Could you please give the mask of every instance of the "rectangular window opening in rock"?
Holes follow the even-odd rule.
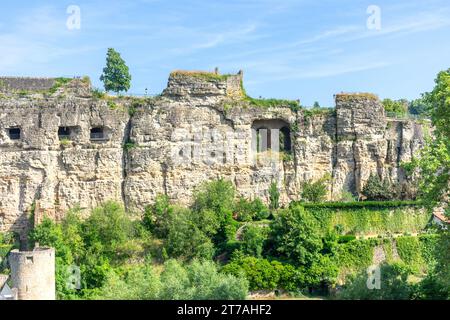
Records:
[[[20,140],[21,136],[21,129],[19,128],[9,128],[8,131],[9,138],[12,140]]]
[[[58,132],[58,136],[60,140],[65,139],[70,139],[72,131],[70,127],[59,127]]]
[[[93,141],[99,141],[106,140],[105,131],[104,133],[104,128],[100,127],[93,127],[95,128],[91,128],[90,135],[90,139]]]

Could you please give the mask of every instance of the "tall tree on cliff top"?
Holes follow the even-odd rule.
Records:
[[[122,91],[128,91],[130,87],[131,77],[128,66],[126,65],[124,60],[121,57],[119,53],[112,48],[109,48],[107,54],[106,62],[106,66],[103,70],[103,74],[101,75],[100,80],[104,83],[104,87],[106,91],[112,91],[118,93]]]

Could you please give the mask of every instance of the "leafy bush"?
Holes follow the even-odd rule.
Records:
[[[296,264],[301,265],[310,265],[317,257],[318,252],[322,249],[322,243],[319,226],[315,217],[310,213],[305,211],[303,207],[299,206],[280,211],[276,216],[271,226],[271,237],[277,252],[281,256],[291,260]]]
[[[18,237],[13,233],[8,233],[0,233],[0,273],[8,273],[7,267],[7,257],[10,251],[14,249],[18,249],[19,248],[19,244]]]
[[[414,291],[414,287],[407,281],[408,277],[411,273],[410,269],[403,263],[394,263],[392,264],[383,264],[380,271],[382,276],[380,289],[369,290],[367,286],[367,282],[368,276],[366,270],[360,273],[346,284],[337,298],[344,299],[380,300],[405,300],[410,299]]]
[[[219,224],[219,228],[214,237],[214,243],[219,246],[224,244],[228,240],[234,238],[238,225],[238,224],[233,218],[233,212],[235,200],[235,189],[232,183],[223,179],[218,179],[218,180],[205,183],[200,186],[194,193],[194,198],[193,211],[198,212],[207,211],[214,214],[215,216],[214,220]]]
[[[335,202],[313,203],[291,202],[290,206],[302,205],[304,208],[317,209],[322,208],[339,209],[343,209],[347,208],[351,209],[368,208],[381,209],[386,208],[409,207],[424,207],[425,203],[421,201],[417,201],[413,200],[405,201],[395,200],[397,201],[370,201],[348,202]]]
[[[269,207],[271,210],[275,210],[279,208],[279,203],[280,193],[278,189],[277,184],[274,182],[272,182],[269,189],[269,200],[270,202]]]
[[[255,219],[259,219],[258,220],[267,218],[269,214],[269,210],[262,202],[258,197],[252,201],[246,199],[241,197],[236,203],[234,211],[236,215],[237,220],[242,221],[251,221]]]
[[[259,258],[262,257],[263,249],[268,236],[268,229],[260,226],[246,225],[244,229],[242,237],[242,251],[247,254],[255,256]]]
[[[386,112],[390,112],[395,113],[401,115],[406,114],[407,110],[408,110],[409,102],[406,100],[399,100],[383,99],[382,103]]]
[[[123,207],[113,202],[109,202],[93,210],[91,216],[83,222],[76,211],[69,212],[61,223],[57,224],[46,218],[29,233],[30,244],[37,242],[42,246],[50,246],[56,248],[56,279],[57,297],[65,299],[80,297],[87,297],[104,284],[113,267],[122,264],[129,259],[139,259],[144,255],[145,243],[148,239],[148,235],[140,227],[140,223],[134,223],[125,213]],[[76,291],[67,286],[70,275],[69,270],[72,265],[80,267],[82,290]]]
[[[328,192],[328,188],[327,184],[330,180],[330,176],[324,176],[324,177],[314,182],[311,180],[304,183],[303,182],[303,186],[301,195],[302,199],[307,201],[316,203],[323,202],[326,198]]]
[[[126,300],[154,300],[158,299],[171,300],[222,300],[243,299],[247,296],[248,284],[246,280],[232,275],[219,273],[215,264],[211,261],[202,261],[194,260],[191,264],[184,266],[176,260],[170,260],[165,263],[163,272],[159,275],[150,264],[133,266],[121,275],[117,272],[113,271],[109,273],[106,283],[99,293],[96,298],[101,299]]]
[[[388,200],[394,200],[397,196],[397,191],[391,183],[386,179],[382,180],[377,174],[371,174],[362,191],[362,194],[369,200],[381,201]]]
[[[288,265],[284,265],[277,261],[273,261],[271,262],[265,259],[260,259],[250,256],[236,255],[231,262],[223,267],[222,271],[236,276],[243,275],[249,282],[249,286],[251,291],[260,290],[264,290],[285,289],[293,291],[302,285],[302,277],[293,266]]]

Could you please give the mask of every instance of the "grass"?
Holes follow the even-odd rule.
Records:
[[[73,80],[74,79],[70,78],[58,77],[60,78],[55,78],[53,87],[48,90],[49,95],[50,94],[53,94],[57,92],[58,89],[65,85]]]
[[[178,77],[176,76],[185,77],[192,77],[202,79],[208,81],[222,81],[233,75],[228,74],[220,75],[222,74],[217,74],[213,72],[201,71],[193,71],[177,70],[172,72],[171,72],[170,76],[173,77]]]
[[[334,113],[335,113],[336,109],[334,108],[330,108],[320,107],[322,108],[318,108],[304,109],[304,117],[307,118],[312,117],[318,115],[330,115]]]
[[[409,201],[366,201],[344,202],[333,202],[313,203],[301,202],[295,201],[290,204],[295,205],[299,204],[306,208],[333,208],[337,209],[350,208],[384,208],[407,207],[421,207],[425,206],[425,203],[421,201],[415,201],[411,200]]]
[[[72,143],[70,139],[66,138],[62,138],[61,140],[60,138],[60,145],[63,146],[68,146]]]
[[[379,100],[379,98],[377,95],[370,93],[338,93],[340,94],[336,94],[336,101],[346,101],[357,100],[366,99],[375,100]]]

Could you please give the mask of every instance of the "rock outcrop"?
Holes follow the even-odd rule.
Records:
[[[403,182],[405,178],[399,164],[410,159],[423,144],[424,126],[412,120],[396,120],[387,118],[378,98],[369,94],[340,94],[336,96],[336,109],[315,114],[300,108],[293,108],[282,101],[258,104],[249,99],[242,90],[242,74],[226,76],[212,73],[175,72],[171,74],[167,88],[160,97],[142,99],[132,98],[95,98],[82,80],[76,80],[49,94],[32,92],[28,95],[0,95],[0,231],[12,230],[22,233],[29,227],[29,216],[38,203],[38,211],[57,218],[68,209],[77,206],[87,209],[94,207],[109,199],[120,201],[130,210],[141,210],[160,193],[167,194],[174,202],[190,203],[193,190],[203,182],[220,177],[232,180],[241,196],[267,200],[269,187],[272,181],[278,184],[283,202],[298,198],[303,181],[318,179],[329,173],[331,178],[329,197],[336,200],[344,190],[358,195],[371,173],[376,173],[393,181]],[[42,88],[32,81],[33,87]]]

